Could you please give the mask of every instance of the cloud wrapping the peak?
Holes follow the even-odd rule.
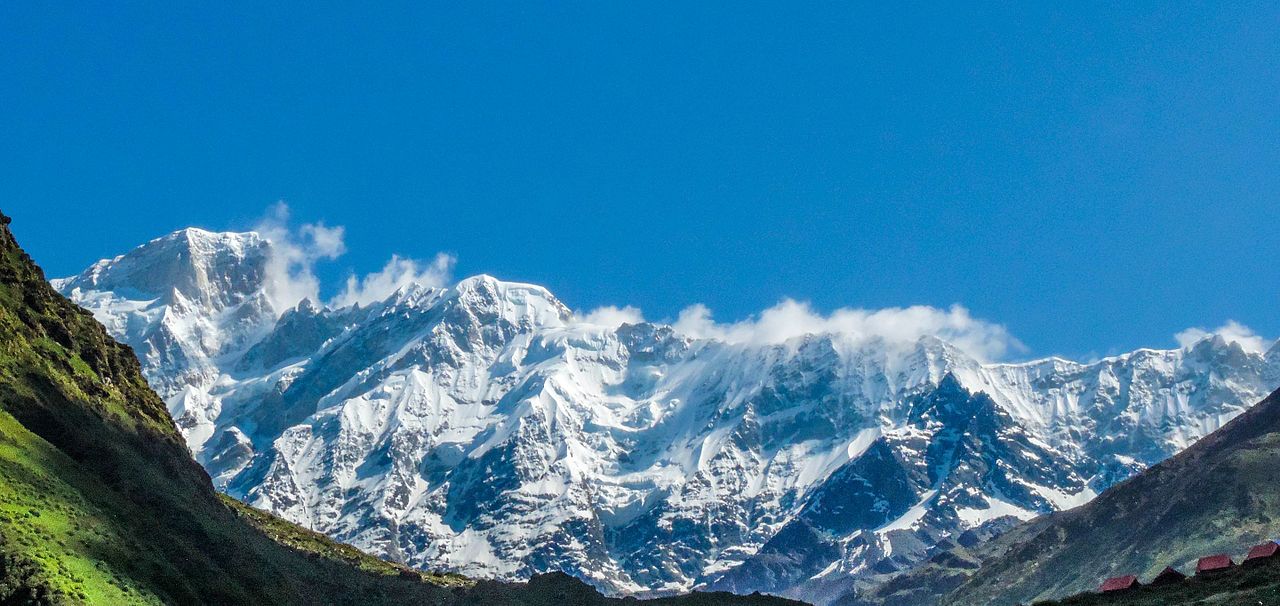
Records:
[[[330,228],[321,223],[301,225],[300,231],[306,241],[307,251],[317,258],[333,259],[343,255],[346,251],[344,240],[345,228],[340,226]]]
[[[734,343],[777,344],[809,334],[835,335],[854,341],[878,339],[892,345],[909,345],[926,336],[939,337],[982,361],[994,361],[1027,349],[1002,325],[973,317],[967,308],[956,304],[945,310],[929,306],[896,307],[872,310],[842,307],[826,315],[813,309],[810,304],[787,298],[749,319],[726,323],[716,322],[709,307],[698,303],[682,310],[672,328],[687,336]],[[290,230],[288,206],[282,202],[275,205],[255,229],[272,242],[273,255],[267,266],[267,293],[277,311],[291,308],[306,297],[319,302],[320,285],[313,268],[318,261],[336,258],[346,252],[343,226],[331,227],[312,222]],[[456,257],[439,252],[430,263],[394,255],[380,271],[361,276],[349,275],[344,288],[327,303],[332,306],[368,305],[383,300],[412,283],[435,288],[450,285]],[[641,310],[635,307],[610,305],[576,315],[579,323],[610,328],[646,321]],[[1253,351],[1262,347],[1262,339],[1237,323],[1231,322],[1215,331]],[[1200,329],[1189,329],[1177,335],[1183,345],[1209,333]]]
[[[431,287],[443,287],[450,283],[456,257],[445,253],[438,253],[430,263],[423,263],[416,260],[393,255],[381,271],[369,274],[359,279],[354,275],[348,277],[345,290],[334,298],[331,304],[338,308],[356,304],[366,305],[384,300],[398,290],[411,284],[416,284]]]
[[[1234,320],[1228,320],[1224,325],[1212,330],[1208,330],[1198,327],[1191,327],[1177,333],[1173,336],[1181,348],[1188,349],[1203,339],[1212,335],[1218,335],[1228,342],[1238,343],[1246,351],[1252,353],[1264,353],[1272,342],[1257,334],[1253,329]]]
[[[317,261],[337,259],[346,252],[345,231],[342,226],[329,227],[320,222],[303,224],[293,230],[290,225],[290,209],[283,200],[272,207],[254,229],[271,243],[271,255],[265,267],[265,291],[274,309],[280,312],[294,307],[305,298],[320,303],[320,282],[314,270]],[[344,289],[328,303],[340,307],[355,304],[367,304],[383,300],[400,288],[414,283],[432,287],[446,286],[450,281],[456,257],[439,252],[431,262],[424,262],[394,255],[381,270],[359,278],[353,275],[348,278]]]
[[[328,227],[321,223],[306,223],[295,231],[289,228],[290,211],[286,203],[278,201],[254,229],[272,243],[272,253],[265,266],[265,288],[267,296],[276,310],[281,311],[294,307],[304,298],[319,301],[319,281],[314,272],[315,262],[324,259],[333,259],[345,253],[344,227]]]
[[[577,315],[577,320],[583,323],[611,328],[616,328],[624,324],[638,324],[645,321],[641,309],[631,306],[618,307],[610,305],[599,307],[587,313]]]
[[[732,323],[718,323],[713,320],[711,312],[705,305],[697,304],[683,310],[673,326],[678,331],[694,338],[709,338],[735,343],[774,344],[808,334],[833,334],[856,340],[881,339],[889,343],[910,344],[925,336],[935,336],[952,344],[983,361],[999,360],[1014,351],[1025,351],[1025,347],[1001,325],[974,318],[966,308],[956,304],[945,310],[927,306],[916,306],[873,310],[842,308],[825,315],[813,310],[808,303],[785,299],[754,318]]]

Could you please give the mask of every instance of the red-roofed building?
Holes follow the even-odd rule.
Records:
[[[1106,579],[1100,587],[1100,592],[1107,593],[1128,590],[1140,586],[1136,575],[1125,575],[1127,576],[1115,577]]]
[[[1155,586],[1159,586],[1178,583],[1186,579],[1186,575],[1171,567],[1167,567],[1149,582],[1149,585]]]
[[[1235,565],[1228,555],[1224,554],[1218,554],[1211,556],[1203,557],[1199,559],[1196,569],[1196,574],[1210,573],[1222,571],[1230,568]]]
[[[1280,545],[1273,541],[1268,542],[1252,547],[1245,558],[1245,562],[1253,563],[1269,559],[1275,557],[1280,550]]]

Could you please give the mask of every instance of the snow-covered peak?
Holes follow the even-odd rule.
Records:
[[[257,232],[213,232],[189,227],[151,241],[123,255],[99,261],[78,275],[52,281],[55,288],[89,311],[119,339],[130,345],[142,360],[153,386],[162,392],[180,387],[194,389],[216,378],[217,358],[243,352],[264,335],[279,315],[267,291],[271,278],[273,245]]]
[[[447,296],[455,300],[462,306],[483,317],[494,319],[500,318],[514,325],[530,328],[539,327],[562,327],[572,319],[572,312],[545,288],[531,284],[501,281],[489,275],[482,274],[461,280],[452,287]]]
[[[175,292],[188,301],[194,301],[204,306],[219,309],[238,303],[262,290],[267,278],[266,273],[271,251],[270,243],[256,232],[212,232],[196,228],[186,228],[151,241],[123,255],[99,261],[79,275],[54,281],[54,286],[65,293],[78,289],[85,291],[112,291],[134,299],[148,298],[171,299]]]
[[[1218,334],[1212,334],[1200,340],[1189,348],[1189,356],[1209,362],[1228,363],[1237,362],[1242,359],[1249,357],[1249,354],[1239,342],[1227,339],[1223,336]]]

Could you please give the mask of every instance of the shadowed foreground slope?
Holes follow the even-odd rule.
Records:
[[[420,573],[387,563],[216,494],[204,471],[192,460],[161,399],[149,389],[130,350],[112,340],[90,315],[54,292],[8,230],[9,219],[0,214],[0,603],[61,603],[380,604],[613,604],[590,588],[564,575],[543,575],[526,584],[476,583],[461,576]],[[773,598],[704,594],[654,601],[659,604],[786,604]]]

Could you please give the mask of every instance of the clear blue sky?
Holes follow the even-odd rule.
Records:
[[[392,252],[424,259],[443,249],[458,254],[457,275],[480,273],[545,284],[574,308],[630,303],[659,319],[702,301],[724,320],[746,317],[790,295],[820,308],[964,304],[977,316],[1004,324],[1036,354],[1090,355],[1141,346],[1171,346],[1174,331],[1236,319],[1269,336],[1280,336],[1280,35],[1280,9],[1273,3],[1073,3],[1057,10],[1040,6],[874,8],[809,3],[560,3],[550,8],[452,3],[361,10],[251,4],[87,6],[11,1],[0,6],[0,203],[26,248],[55,276],[180,227],[245,228],[277,200],[287,200],[298,219],[346,225],[349,253],[323,270],[331,278],[378,269]]]

